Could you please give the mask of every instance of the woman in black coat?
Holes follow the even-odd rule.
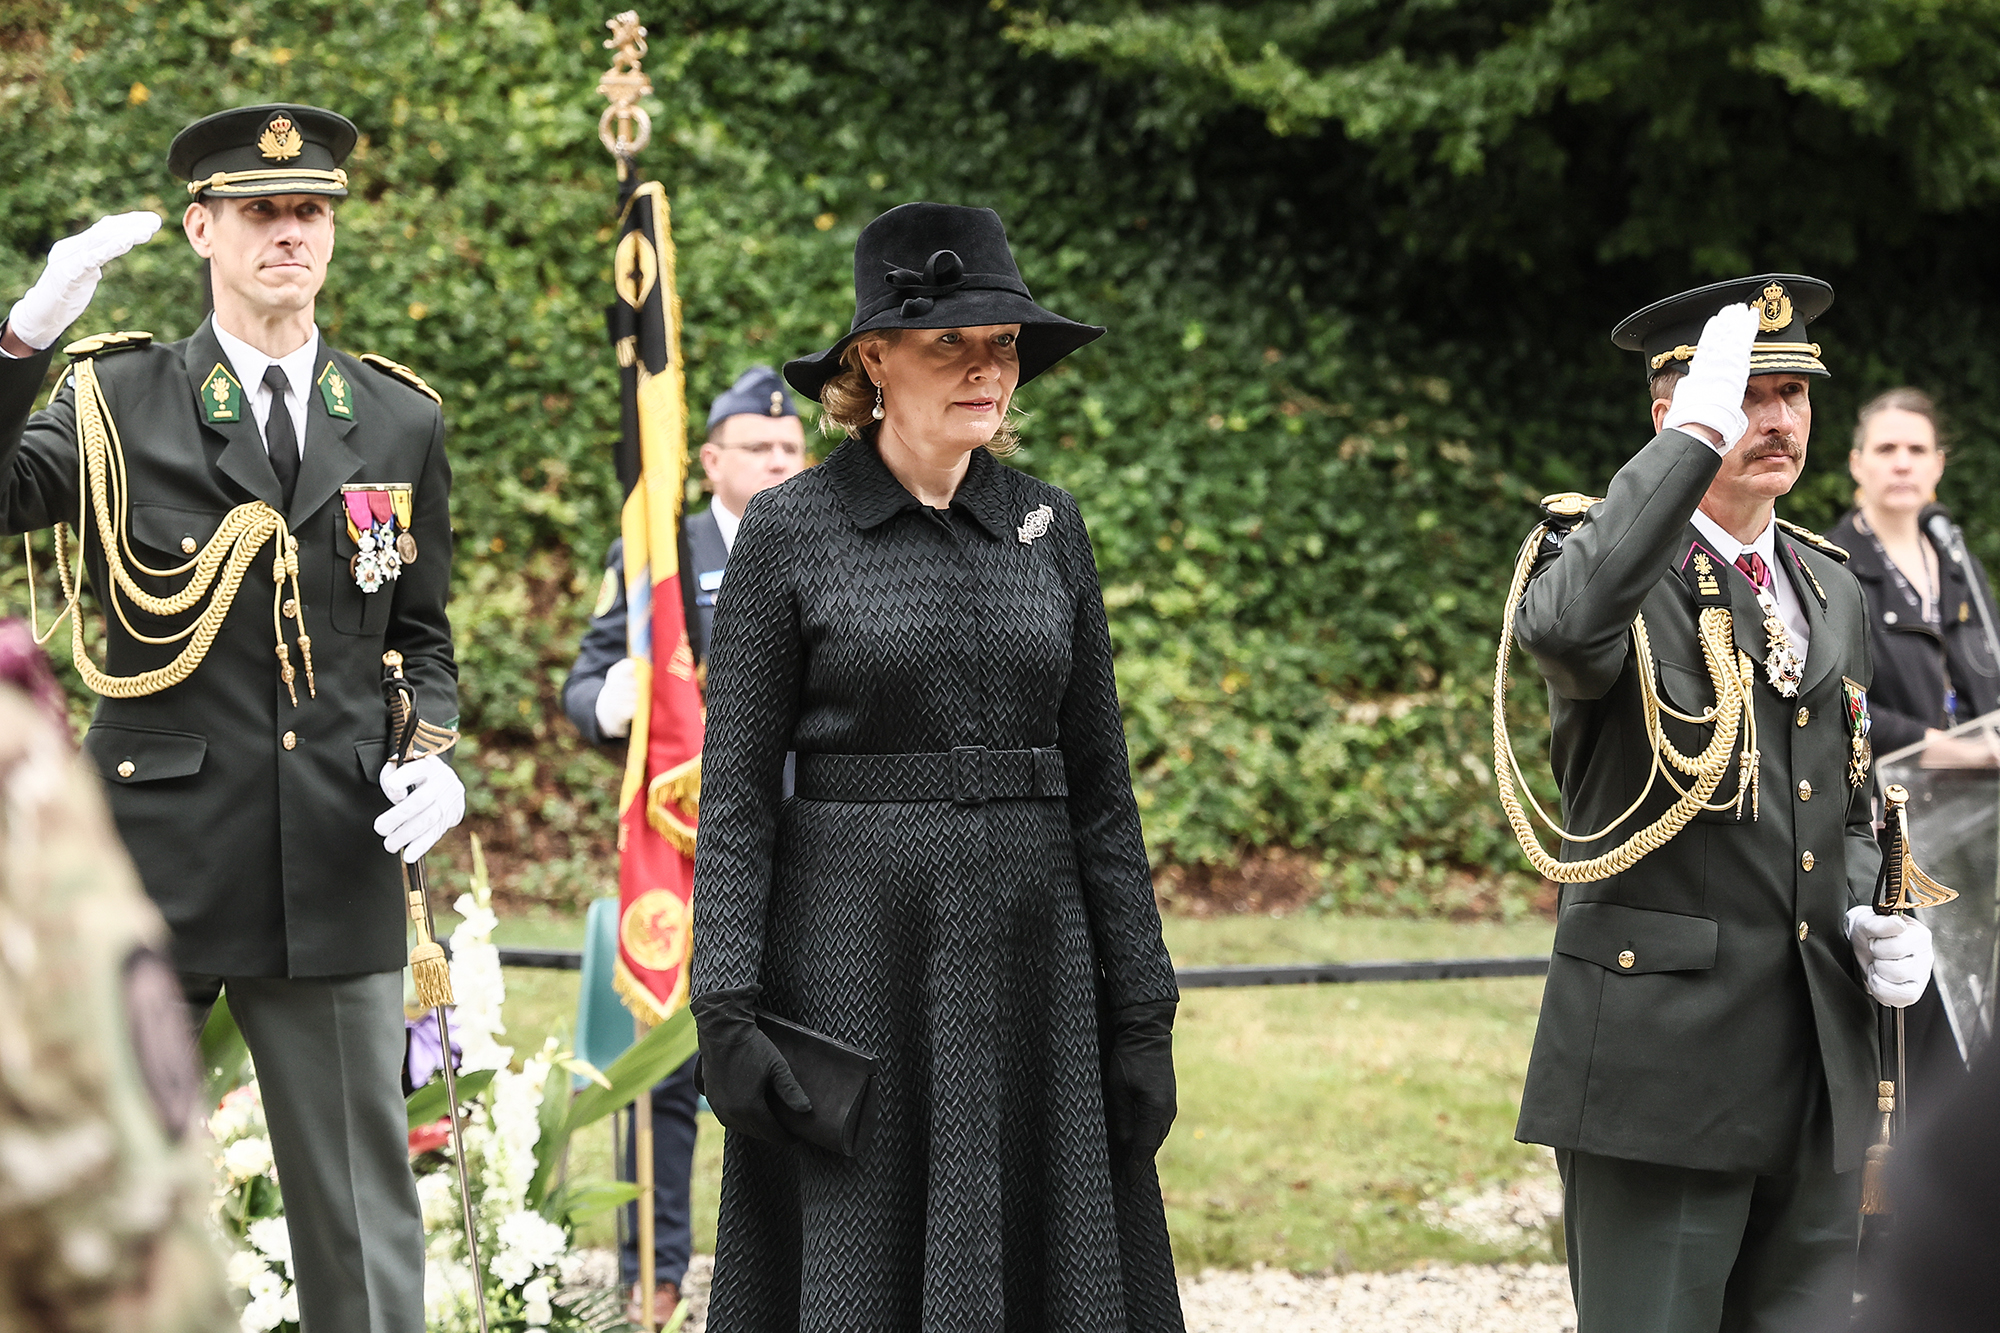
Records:
[[[1867,604],[1874,674],[1868,693],[1872,747],[1879,756],[1931,739],[1936,761],[1991,767],[1986,747],[1941,737],[1945,730],[2000,707],[2000,668],[1992,651],[1991,622],[1994,606],[1984,570],[1956,539],[1941,542],[1927,529],[1933,515],[1943,514],[1935,495],[1945,464],[1933,401],[1921,391],[1901,387],[1877,396],[1860,410],[1849,465],[1857,486],[1856,505],[1830,532],[1829,539],[1849,552],[1848,569],[1859,579]],[[1915,1095],[1936,1097],[1963,1078],[1965,1066],[1936,984],[1905,1012]]]
[[[856,244],[856,315],[849,335],[823,354],[788,364],[786,378],[852,436],[821,465],[754,499],[743,518],[718,606],[711,649],[691,985],[708,1099],[728,1131],[709,1328],[717,1333],[777,1330],[1048,1330],[1052,1333],[1167,1333],[1183,1328],[1153,1156],[1175,1113],[1170,1031],[1178,990],[1161,936],[1128,768],[1107,627],[1091,546],[1073,498],[998,462],[1012,390],[1101,333],[1034,304],[991,210],[909,203],[873,221]],[[811,1099],[757,1020],[765,1010],[875,1056],[879,1122],[852,1158],[793,1137]],[[795,797],[780,799],[786,752],[797,752]]]
[[[1848,568],[1861,582],[1868,605],[1875,672],[1869,695],[1872,746],[1878,755],[1898,750],[2000,707],[2000,664],[1995,664],[1988,618],[1995,608],[1984,570],[1968,551],[1961,562],[1951,543],[1940,544],[1926,527],[1941,510],[1934,502],[1946,461],[1937,436],[1936,409],[1927,395],[1905,387],[1880,395],[1861,410],[1849,463],[1857,486],[1856,505],[1827,536],[1850,553]]]

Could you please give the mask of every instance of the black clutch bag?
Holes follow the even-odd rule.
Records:
[[[775,1097],[767,1099],[778,1121],[790,1132],[807,1143],[843,1156],[854,1157],[866,1148],[874,1130],[878,1111],[875,1084],[877,1058],[859,1049],[764,1010],[756,1010],[756,1025],[783,1057],[813,1106],[809,1114],[794,1112]]]

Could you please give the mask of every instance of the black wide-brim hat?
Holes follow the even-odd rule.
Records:
[[[168,169],[187,182],[190,196],[244,197],[301,194],[347,197],[348,178],[341,166],[357,142],[358,130],[346,117],[322,108],[291,104],[268,104],[227,110],[203,118],[184,128],[170,144]]]
[[[1753,342],[1749,373],[1753,375],[1787,373],[1822,376],[1831,374],[1820,359],[1821,345],[1807,341],[1807,325],[1830,308],[1835,296],[1831,285],[1820,279],[1795,274],[1764,274],[1711,284],[1656,302],[1625,318],[1612,333],[1613,344],[1622,350],[1643,352],[1648,380],[1673,362],[1691,360],[1706,321],[1729,304],[1755,304],[1760,322]]]
[[[841,371],[841,356],[859,335],[876,330],[962,328],[1018,324],[1019,384],[1024,384],[1105,332],[1104,328],[1074,322],[1037,305],[1020,275],[999,216],[991,209],[919,202],[897,206],[871,221],[858,236],[855,253],[855,314],[848,334],[823,353],[787,362],[784,377],[797,391],[817,402],[826,383]]]

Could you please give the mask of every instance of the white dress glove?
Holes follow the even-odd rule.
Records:
[[[403,764],[389,763],[380,771],[379,784],[393,805],[373,822],[374,831],[383,838],[385,851],[401,854],[405,862],[413,864],[464,817],[466,789],[449,764],[439,755],[431,755]]]
[[[607,737],[623,737],[628,735],[637,710],[638,694],[635,659],[626,657],[613,664],[607,672],[595,704],[595,716],[600,732]]]
[[[101,276],[103,265],[151,239],[162,225],[160,216],[146,210],[103,217],[81,234],[58,241],[51,249],[44,271],[31,289],[13,306],[7,321],[8,330],[37,351],[51,345],[87,308]]]
[[[1923,923],[1901,915],[1877,915],[1870,906],[1858,906],[1847,912],[1848,937],[1866,979],[1867,992],[1882,1005],[1898,1008],[1910,1006],[1922,995],[1930,980],[1935,956],[1931,933]]]
[[[1758,328],[1758,315],[1748,304],[1727,306],[1707,321],[1689,370],[1676,385],[1662,428],[1676,429],[1691,423],[1708,427],[1719,435],[1718,451],[1726,455],[1747,431],[1748,421],[1742,406],[1747,386],[1751,350]]]

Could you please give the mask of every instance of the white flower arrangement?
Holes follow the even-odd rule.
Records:
[[[412,1126],[413,1168],[426,1236],[425,1314],[428,1333],[471,1333],[478,1328],[475,1294],[483,1291],[492,1333],[575,1333],[621,1326],[609,1294],[566,1291],[562,1276],[576,1219],[631,1197],[608,1184],[556,1183],[552,1167],[570,1131],[543,1145],[544,1099],[554,1095],[568,1105],[571,1072],[610,1088],[606,1076],[562,1050],[554,1037],[513,1069],[514,1049],[503,1044],[505,984],[492,934],[497,926],[476,841],[474,888],[454,905],[463,920],[450,939],[454,1007],[451,1018],[465,1143],[483,1271],[476,1279],[468,1256],[451,1144],[430,1125]],[[232,1250],[226,1269],[229,1284],[245,1298],[239,1324],[246,1333],[297,1333],[299,1317],[291,1253],[258,1084],[252,1079],[227,1093],[208,1123],[218,1169],[212,1219]],[[647,1077],[625,1080],[636,1088],[663,1076],[665,1067]]]

